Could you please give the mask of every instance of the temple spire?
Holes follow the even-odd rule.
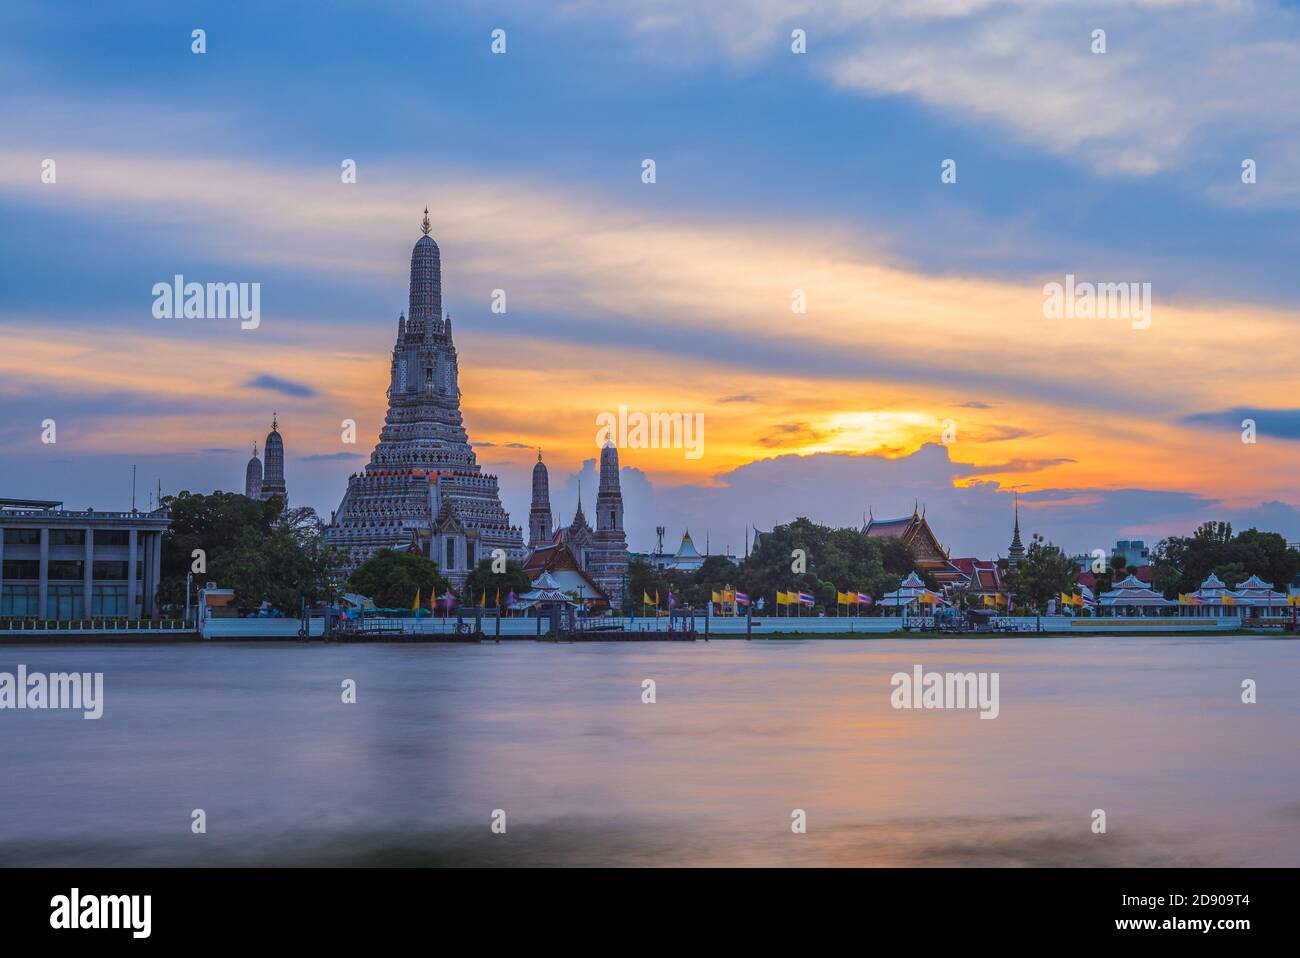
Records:
[[[423,220],[421,226],[422,234],[428,236],[431,232],[431,224],[429,218],[429,212],[427,206],[425,207]]]
[[[1026,551],[1021,540],[1018,517],[1018,491],[1015,495],[1015,516],[1013,536],[1008,552],[1008,566],[1014,568],[1024,558]]]

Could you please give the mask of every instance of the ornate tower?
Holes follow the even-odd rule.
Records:
[[[271,432],[267,435],[264,445],[265,466],[261,486],[261,499],[268,499],[278,495],[287,503],[287,491],[284,473],[284,450],[283,441],[278,431],[278,422],[274,413]]]
[[[248,462],[246,469],[245,488],[245,497],[252,499],[261,499],[263,477],[262,464],[257,455],[257,446],[255,441],[253,447],[252,457]]]
[[[430,235],[431,227],[426,206],[421,227],[422,235],[413,248],[410,270],[408,321],[417,331],[423,332],[427,327],[431,333],[440,331],[442,313],[440,249]]]
[[[529,548],[534,549],[550,544],[552,537],[552,516],[549,495],[549,482],[548,471],[542,460],[541,450],[539,449],[537,462],[532,471],[532,497],[529,518]]]
[[[1026,551],[1022,543],[1020,533],[1018,519],[1018,495],[1017,493],[1015,508],[1015,520],[1013,536],[1008,552],[1008,568],[1015,568],[1026,555]]]
[[[610,598],[611,607],[622,608],[623,581],[628,562],[626,538],[623,525],[624,515],[617,449],[612,442],[607,442],[601,451],[598,493],[596,504],[596,529],[593,539],[593,559],[589,572]]]
[[[458,380],[458,361],[449,318],[442,317],[440,250],[431,236],[427,208],[419,237],[411,253],[408,314],[400,318],[391,357],[387,414],[377,443],[363,472],[350,476],[346,492],[327,533],[330,543],[346,551],[348,572],[381,548],[417,548],[438,564],[443,575],[458,588],[478,562],[501,548],[511,560],[524,558],[521,530],[511,524],[501,504],[496,477],[481,472],[463,425]]]

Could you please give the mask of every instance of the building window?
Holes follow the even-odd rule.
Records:
[[[95,560],[93,564],[93,580],[127,580],[127,561]]]
[[[127,590],[125,586],[105,585],[93,585],[91,616],[118,617],[127,615]]]
[[[38,580],[40,576],[40,565],[39,560],[10,560],[6,559],[3,563],[3,579],[8,580]]]
[[[50,546],[65,545],[73,546],[85,544],[85,530],[79,529],[50,529],[49,538]]]
[[[445,547],[445,569],[450,570],[455,567],[455,538],[447,537]]]
[[[69,619],[81,617],[84,593],[82,587],[78,586],[49,586],[47,590],[47,599],[46,618],[53,619]]]
[[[466,547],[466,568],[471,570],[475,567],[476,557],[476,546],[474,542],[467,540]]]
[[[39,545],[40,539],[40,529],[8,528],[4,530],[4,545]]]
[[[49,580],[82,580],[84,575],[84,560],[49,560],[47,570],[47,576]]]
[[[0,616],[39,616],[39,585],[4,585],[0,593]]]
[[[125,530],[95,530],[94,543],[96,547],[113,545],[124,546],[129,545],[129,532]]]

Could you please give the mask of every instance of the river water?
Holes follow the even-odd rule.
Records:
[[[0,710],[0,865],[465,865],[1300,865],[1300,643],[1275,638],[922,639],[450,645],[197,644],[0,646],[0,670],[104,672],[104,715],[96,721],[72,711]],[[901,710],[891,707],[891,676],[919,665],[928,671],[998,673],[999,715],[988,721],[972,710]],[[1257,703],[1242,703],[1244,679],[1257,682]],[[356,681],[356,704],[341,702],[343,681]],[[192,832],[193,810],[203,809],[207,833]],[[806,833],[792,831],[796,808],[804,812]],[[646,679],[654,680],[655,703],[642,702]],[[1097,809],[1105,811],[1106,833],[1093,833]],[[491,830],[495,811],[504,812],[505,834]]]

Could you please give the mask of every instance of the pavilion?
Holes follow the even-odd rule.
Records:
[[[900,616],[905,614],[905,610],[924,604],[935,605],[947,605],[948,603],[940,594],[928,589],[917,573],[913,571],[903,580],[898,590],[888,593],[877,602],[878,606],[884,609],[897,609]]]
[[[1098,614],[1108,609],[1108,614],[1112,616],[1117,614],[1116,610],[1136,609],[1141,616],[1149,615],[1151,609],[1160,610],[1176,606],[1179,604],[1169,600],[1153,590],[1147,583],[1130,574],[1126,578],[1115,584],[1112,589],[1101,593],[1098,602]]]

